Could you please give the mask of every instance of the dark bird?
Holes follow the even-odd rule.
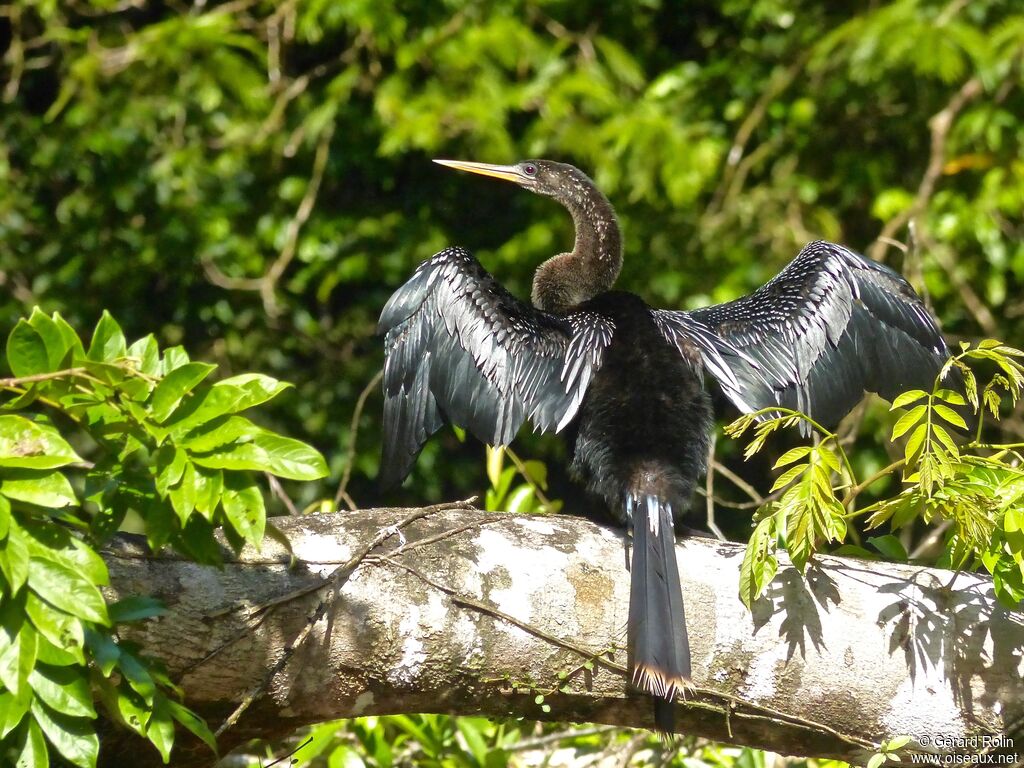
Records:
[[[928,389],[949,353],[935,322],[909,284],[894,271],[833,243],[812,242],[779,275],[747,297],[696,311],[653,310],[634,294],[611,290],[622,265],[622,239],[613,206],[585,174],[571,165],[535,159],[508,166],[437,160],[444,165],[513,182],[530,191],[556,199],[570,211],[575,224],[575,247],[546,261],[536,270],[530,304],[511,296],[465,248],[449,247],[423,263],[385,305],[378,328],[385,335],[384,442],[380,480],[385,487],[404,480],[426,439],[449,420],[491,445],[507,445],[527,419],[537,431],[566,431],[573,445],[570,474],[632,531],[631,591],[628,624],[629,665],[634,686],[654,697],[656,726],[665,733],[673,729],[673,701],[690,681],[691,665],[675,550],[674,525],[686,511],[698,477],[705,471],[712,415],[702,376],[710,372],[727,396],[745,413],[776,404],[799,410],[822,422],[837,422],[870,390],[890,399],[911,387]]]

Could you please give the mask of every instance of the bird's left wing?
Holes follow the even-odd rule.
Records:
[[[802,412],[819,421],[834,424],[860,401],[866,389],[890,399],[910,388],[930,389],[949,352],[935,321],[907,281],[892,270],[838,245],[820,241],[808,244],[782,272],[752,294],[727,303],[692,311],[667,314],[688,317],[740,354],[722,356],[730,371],[726,378],[711,368],[727,396],[745,413],[778,404]]]
[[[599,367],[614,330],[611,320],[595,313],[582,311],[559,317],[543,312],[515,298],[493,279],[467,250],[454,247],[445,249],[421,265],[410,280],[393,294],[382,312],[378,330],[385,335],[384,406],[384,445],[379,482],[386,487],[404,479],[426,439],[448,420],[467,429],[479,439],[493,445],[509,444],[527,418],[538,431],[561,430],[575,415],[592,376]]]

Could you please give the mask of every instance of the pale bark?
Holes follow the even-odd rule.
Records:
[[[218,571],[168,556],[153,557],[130,539],[119,539],[106,552],[115,595],[155,594],[168,604],[171,612],[140,627],[132,637],[165,662],[186,691],[187,701],[216,727],[249,697],[251,704],[221,739],[225,748],[251,737],[275,737],[317,721],[377,713],[438,712],[651,726],[651,708],[644,698],[630,692],[623,669],[629,575],[622,533],[578,518],[498,515],[465,509],[432,510],[390,536],[363,558],[357,554],[389,528],[409,519],[413,510],[382,509],[275,520],[291,541],[295,564],[282,546],[268,539],[261,553],[247,551]],[[677,545],[697,690],[676,708],[679,731],[789,754],[828,756],[863,762],[885,738],[901,735],[936,739],[1007,733],[1022,745],[1024,617],[997,604],[989,580],[978,575],[823,556],[802,577],[784,560],[766,596],[749,613],[737,598],[741,545],[686,538]],[[102,753],[114,765],[130,750],[136,765],[148,754],[138,742],[107,732]],[[347,562],[353,567],[329,588],[297,595]],[[186,750],[179,757],[209,763],[209,752]],[[534,702],[542,692],[548,713]]]

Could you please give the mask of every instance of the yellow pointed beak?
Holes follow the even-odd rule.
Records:
[[[474,162],[439,159],[434,159],[433,162],[449,167],[473,173],[492,177],[520,184],[525,178],[515,165],[498,165]]]

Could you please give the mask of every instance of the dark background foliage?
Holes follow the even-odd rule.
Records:
[[[349,495],[363,506],[374,502],[381,399],[374,389],[359,417],[355,452],[349,448],[356,400],[380,367],[383,353],[374,328],[379,308],[419,262],[450,242],[468,245],[514,292],[525,297],[534,265],[571,243],[571,221],[554,203],[501,184],[453,173],[428,162],[436,156],[499,162],[544,156],[575,163],[590,173],[619,208],[628,259],[619,284],[657,306],[688,307],[731,299],[770,278],[810,239],[829,238],[886,259],[927,292],[951,339],[993,335],[1020,345],[1024,280],[1021,56],[1024,16],[1013,0],[905,0],[871,5],[784,0],[705,2],[388,2],[317,0],[168,3],[114,0],[60,3],[51,0],[11,4],[0,17],[4,39],[0,138],[0,324],[7,328],[36,304],[85,330],[108,308],[132,339],[154,331],[162,344],[184,343],[195,358],[218,362],[224,373],[256,369],[298,384],[270,413],[273,427],[320,447],[332,466],[329,480],[291,489],[303,504],[331,498],[350,463]],[[446,431],[429,445],[400,499],[416,504],[465,495],[485,487],[481,447]],[[550,462],[555,496],[571,495],[557,469],[563,451],[556,440],[524,437],[519,451]],[[862,432],[869,446],[885,432],[884,406],[870,408]],[[877,447],[856,454],[867,473],[887,460]],[[759,466],[741,467],[727,442],[719,450],[748,477],[762,483]],[[908,243],[907,219],[916,225],[911,250],[876,241],[880,234]]]

